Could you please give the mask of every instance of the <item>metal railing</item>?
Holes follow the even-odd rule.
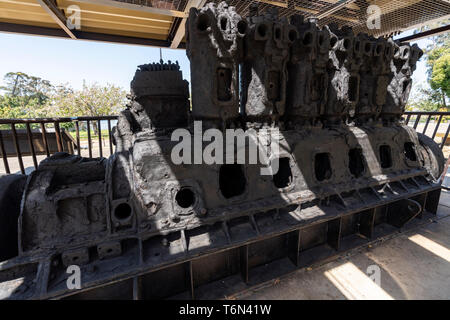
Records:
[[[450,132],[450,112],[420,112],[412,111],[410,112],[405,112],[404,115],[406,125],[410,125],[410,122],[413,123],[413,128],[417,131],[422,133],[428,136],[434,140],[439,133],[439,129],[443,129],[444,134],[440,144],[440,148],[443,149],[447,139]],[[418,128],[421,123],[420,120],[426,118],[423,128]],[[433,121],[434,127],[430,126],[430,121]],[[443,120],[446,127],[441,127]],[[429,129],[431,129],[432,134],[430,135]]]
[[[112,131],[112,126],[111,122],[117,120],[118,116],[99,116],[97,117],[48,118],[26,119],[0,119],[0,152],[3,162],[4,168],[0,172],[11,173],[10,166],[8,157],[17,162],[22,173],[26,172],[23,159],[23,154],[30,154],[34,168],[37,168],[38,164],[36,148],[36,134],[40,134],[41,154],[47,157],[56,152],[64,151],[70,153],[76,153],[82,157],[82,151],[80,130],[83,126],[87,135],[83,141],[87,140],[87,155],[83,155],[92,158],[93,156],[93,144],[92,125],[96,123],[98,135],[98,146],[94,155],[102,157],[105,151],[102,144],[103,140],[102,127],[102,122],[106,122],[108,142],[108,145],[104,147],[109,149],[109,154],[113,154]],[[450,112],[414,112],[405,112],[404,117],[406,124],[411,126],[417,131],[427,135],[433,139],[437,136],[442,138],[439,148],[443,149],[450,132]],[[71,124],[71,133],[75,135],[75,139],[71,144],[63,143],[63,134],[65,129],[60,126],[64,124]],[[19,137],[16,126],[26,127],[27,146],[28,152],[23,152],[23,143],[21,148]],[[4,136],[7,131],[9,134],[8,127],[11,132],[13,154],[7,152],[5,148],[5,143]],[[49,146],[49,135],[50,131],[48,126],[53,126],[56,142],[52,150]],[[40,129],[40,132],[32,132],[32,127]],[[70,139],[71,135],[66,135],[66,139]]]
[[[25,170],[19,138],[16,126],[24,126],[26,130],[26,134],[28,142],[28,146],[32,159],[35,170],[38,165],[36,149],[35,148],[36,141],[33,137],[32,127],[36,127],[40,128],[41,137],[41,141],[45,150],[44,154],[48,157],[52,153],[66,151],[64,152],[75,153],[75,149],[77,150],[77,154],[81,156],[81,151],[80,126],[85,125],[87,133],[88,155],[91,159],[93,155],[92,127],[91,129],[92,124],[96,124],[98,133],[98,152],[100,157],[103,157],[102,134],[102,121],[106,121],[107,125],[109,145],[109,153],[113,154],[112,133],[111,120],[117,120],[118,116],[99,116],[95,117],[50,118],[22,119],[0,119],[0,127],[4,127],[0,132],[0,151],[3,162],[5,173],[11,172],[5,145],[4,134],[8,129],[8,125],[11,131],[12,141],[14,146],[15,152],[14,158],[17,158],[21,173],[25,174]],[[62,133],[64,129],[60,129],[62,124],[72,124],[75,130],[75,136],[76,142],[74,144],[77,148],[67,148],[63,142],[63,138]],[[47,127],[53,125],[56,141],[56,150],[49,149],[49,138],[48,134],[50,130]]]

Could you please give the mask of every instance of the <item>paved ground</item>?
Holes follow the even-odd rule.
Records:
[[[401,234],[395,237],[372,246],[356,250],[341,258],[313,269],[299,270],[289,275],[236,295],[232,298],[241,299],[389,299],[450,299],[450,192],[443,191],[436,221]],[[379,270],[379,286],[372,279],[376,279],[376,270]]]

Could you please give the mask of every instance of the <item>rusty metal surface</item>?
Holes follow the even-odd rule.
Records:
[[[109,158],[88,159],[60,152],[41,162],[37,170],[28,176],[24,187],[18,224],[18,256],[0,263],[0,297],[13,299],[43,298],[161,298],[187,293],[192,299],[217,280],[236,275],[246,283],[262,280],[251,275],[273,262],[276,270],[261,273],[266,277],[328,257],[402,228],[425,215],[436,213],[440,192],[439,178],[444,166],[442,151],[433,141],[404,124],[401,117],[408,97],[412,74],[421,51],[416,46],[397,45],[394,41],[353,34],[349,28],[318,27],[315,20],[279,18],[274,10],[262,14],[254,6],[248,19],[243,19],[230,7],[224,3],[191,10],[187,22],[189,55],[192,71],[192,107],[190,111],[188,84],[182,77],[177,63],[163,62],[139,66],[131,84],[130,102],[113,130],[116,152]],[[182,128],[198,134],[197,120],[203,120],[202,135],[207,128],[222,132],[233,127],[245,132],[252,130],[270,146],[279,143],[279,149],[269,148],[269,161],[279,160],[279,171],[272,175],[261,175],[262,164],[176,164],[171,157],[177,142],[170,138],[175,129]],[[68,290],[66,268],[74,263],[82,267],[82,290]]]

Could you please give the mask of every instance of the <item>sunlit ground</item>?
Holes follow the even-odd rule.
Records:
[[[436,221],[422,225],[415,229],[401,233],[394,237],[381,242],[351,252],[336,260],[323,265],[296,271],[273,282],[269,285],[262,286],[236,296],[239,299],[317,299],[350,300],[381,299],[385,300],[424,299],[450,299],[450,193],[443,191]]]

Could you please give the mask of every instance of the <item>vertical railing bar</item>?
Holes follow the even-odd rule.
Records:
[[[47,157],[51,156],[50,155],[49,146],[48,147],[48,142],[46,134],[46,130],[44,122],[42,122],[40,123],[41,129],[41,133],[44,146]]]
[[[416,129],[420,120],[421,116],[419,113],[416,117],[416,118],[413,128]]]
[[[57,148],[58,152],[62,152],[63,151],[61,137],[60,133],[60,129],[59,122],[55,121],[57,122],[54,122],[54,126],[56,139],[57,143]]]
[[[100,157],[103,157],[102,142],[101,124],[101,120],[97,120],[98,129],[98,133],[99,149],[99,153]]]
[[[406,119],[405,122],[407,126],[411,117],[411,114],[408,114]]]
[[[30,125],[27,121],[26,125],[26,128],[29,145],[32,157],[34,167],[35,167],[36,170],[38,166],[37,161],[35,150],[33,143],[33,139]]]
[[[81,156],[81,152],[80,137],[79,126],[79,122],[77,119],[75,122],[76,131],[76,135],[77,151],[78,155]]]
[[[425,134],[428,126],[429,124],[429,122],[432,116],[430,114],[427,118],[427,119],[424,129],[422,133]]]
[[[441,114],[438,119],[438,123],[436,124],[432,137],[433,141],[435,137],[437,133],[437,132],[442,120],[443,116],[442,114]]]
[[[87,120],[87,130],[88,140],[88,144],[89,158],[92,158],[92,148],[91,137],[90,124],[90,120]]]
[[[450,122],[447,123],[447,128],[446,133],[441,143],[440,147],[442,150],[444,146],[450,130]]]
[[[0,150],[2,154],[3,161],[6,173],[9,174],[10,174],[10,170],[8,161],[6,152],[5,150],[3,138],[1,130],[0,131]]]
[[[108,120],[108,129],[109,139],[110,155],[114,154],[113,153],[112,135],[111,130],[111,122],[112,121]]]
[[[11,123],[11,127],[13,135],[13,139],[17,155],[21,172],[23,174],[25,174],[25,170],[24,167],[21,153],[19,144],[16,130],[15,125],[14,123]]]

